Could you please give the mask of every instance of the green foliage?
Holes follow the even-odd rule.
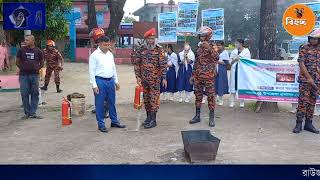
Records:
[[[63,14],[70,11],[70,10],[72,6],[72,0],[4,0],[4,2],[41,2],[46,4],[46,30],[33,31],[32,33],[37,37],[37,40],[44,40],[50,38],[50,39],[59,40],[65,38],[68,34],[68,21],[64,18]],[[21,31],[15,30],[13,30],[9,32],[13,35],[14,43],[15,44],[19,43],[23,40],[23,36],[24,32],[20,30]]]
[[[257,104],[255,103],[248,103],[247,106],[249,110],[254,112],[257,108]]]
[[[47,110],[49,112],[57,112],[61,111],[61,107],[59,106],[55,106],[57,107],[48,107]]]
[[[124,23],[132,23],[136,21],[137,20],[132,17],[129,17],[127,16],[123,18],[122,21]]]
[[[251,52],[255,55],[257,54],[259,38],[260,20],[260,0],[199,0],[200,4],[199,9],[199,13],[198,22],[201,22],[201,10],[213,8],[224,8],[225,18],[225,40],[228,40],[228,37],[230,37],[232,42],[239,38],[247,38],[251,39],[250,44],[250,48]],[[277,43],[280,44],[283,40],[292,38],[284,29],[282,25],[282,16],[286,8],[295,3],[299,3],[306,2],[303,0],[282,0],[278,1],[277,14]],[[197,23],[199,27],[202,23]]]
[[[0,7],[0,18],[2,21],[3,17],[3,7],[1,2]]]

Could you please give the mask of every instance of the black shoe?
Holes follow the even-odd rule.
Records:
[[[191,121],[188,122],[191,124],[199,123],[201,120],[200,116],[201,110],[201,108],[196,108],[196,114]]]
[[[213,109],[212,111],[211,109],[209,116],[209,127],[215,127],[214,113]]]
[[[25,115],[19,119],[24,120],[26,120],[30,118],[30,116],[29,115]]]
[[[107,133],[109,131],[105,128],[107,127],[101,127],[103,128],[98,128],[99,131],[105,133]]]
[[[93,115],[94,113],[95,115],[96,111],[94,108],[91,112],[92,112]]]
[[[43,117],[35,115],[32,115],[28,118],[37,119],[43,119]]]
[[[153,128],[157,126],[156,119],[156,113],[158,112],[150,112],[149,122],[148,122],[144,124],[144,129],[148,129]]]
[[[45,85],[39,89],[46,91],[48,90],[48,89],[47,85]]]
[[[300,133],[302,130],[302,121],[296,121],[296,125],[294,129],[293,128],[293,133]]]
[[[61,93],[62,91],[59,87],[59,85],[56,85],[56,89],[57,93]]]
[[[143,126],[148,123],[150,122],[150,112],[147,111],[147,115],[146,120],[142,123],[142,127]]]
[[[312,121],[313,120],[306,120],[305,123],[304,130],[317,134],[319,134],[319,130],[318,130],[313,126]]]
[[[119,122],[117,123],[111,123],[111,127],[121,128],[125,128],[126,126],[119,123]]]

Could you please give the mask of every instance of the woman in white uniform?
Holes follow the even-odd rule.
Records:
[[[176,85],[178,68],[179,68],[178,62],[178,58],[176,53],[174,52],[173,47],[170,43],[167,48],[167,51],[166,56],[168,60],[167,65],[168,65],[166,77],[167,83],[167,88],[163,87],[162,82],[161,84],[161,88],[160,90],[162,94],[163,92],[164,100],[170,99],[168,100],[173,101],[174,99],[174,94],[176,91]]]
[[[179,53],[179,57],[178,61],[179,67],[177,78],[177,90],[179,93],[179,102],[182,102],[184,98],[184,102],[189,103],[190,101],[191,95],[193,91],[193,86],[189,81],[192,75],[193,66],[195,59],[195,55],[191,49],[190,45],[187,43],[186,43],[183,51]],[[183,92],[185,92],[185,97],[183,97]]]
[[[244,40],[242,39],[237,39],[237,40],[235,43],[236,49],[235,49],[231,52],[230,59],[232,60],[231,65],[232,65],[231,70],[229,90],[231,94],[230,97],[230,103],[229,107],[234,107],[234,103],[236,94],[238,89],[238,79],[241,81],[241,77],[237,77],[238,62],[240,59],[241,58],[246,58],[250,59],[251,58],[251,54],[249,50],[249,49],[244,47]],[[244,100],[242,99],[240,99],[240,107],[243,108],[244,106]]]

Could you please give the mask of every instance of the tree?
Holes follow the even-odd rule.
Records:
[[[96,12],[94,0],[88,0],[88,17],[87,22],[86,22],[88,26],[89,31],[90,33],[92,29],[96,27],[97,27]]]
[[[4,2],[41,2],[46,4],[46,30],[43,30],[33,31],[33,33],[36,37],[37,40],[51,39],[55,40],[62,39],[66,37],[68,33],[68,22],[64,17],[64,13],[69,12],[72,6],[72,0],[54,0],[56,1],[48,0],[4,0]],[[24,40],[23,39],[24,35],[22,34],[25,32],[18,30],[11,30],[8,32],[12,35],[14,43],[15,44],[19,43]],[[40,44],[40,41],[36,42]]]
[[[248,38],[252,39],[250,46],[250,50],[253,58],[258,58],[258,44],[260,33],[259,34],[260,26],[260,14],[259,12],[261,5],[260,1],[254,0],[199,0],[200,4],[199,7],[198,26],[202,25],[201,24],[201,10],[212,8],[223,8],[225,13],[225,39],[228,40],[228,36],[233,41],[238,38]],[[277,0],[277,7],[277,43],[280,44],[284,40],[292,38],[285,30],[282,25],[282,16],[285,10],[291,5],[297,3],[301,3],[303,0]]]
[[[122,21],[124,23],[132,23],[136,21],[136,19],[132,17],[127,16],[123,18]]]
[[[201,11],[206,9],[215,8],[223,8],[224,10],[225,17],[224,21],[225,25],[225,40],[229,40],[228,36],[232,42],[239,38],[252,38],[255,40],[259,39],[259,15],[258,10],[260,5],[259,1],[255,0],[247,0],[245,6],[243,5],[243,1],[235,0],[200,0],[198,22],[198,26],[201,26]],[[253,55],[257,54],[258,45],[257,45],[256,41],[253,41],[253,44],[250,44],[250,50]]]
[[[110,16],[111,14],[110,20],[109,29],[108,27],[107,33],[110,38],[114,40],[117,34],[119,26],[123,17],[124,13],[123,8],[126,2],[126,0],[106,0],[108,5],[108,7],[110,11]]]
[[[261,0],[260,15],[260,30],[259,51],[259,58],[263,60],[273,60],[276,55],[276,39],[277,23],[276,19],[277,11],[277,4],[276,0]],[[279,112],[279,107],[278,109],[277,103],[267,102],[257,102],[256,111],[257,112]]]
[[[1,3],[0,6],[0,20],[3,20],[3,7]]]

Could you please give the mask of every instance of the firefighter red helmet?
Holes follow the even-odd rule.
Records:
[[[55,46],[55,42],[52,40],[47,40],[47,41],[46,45],[49,46]]]
[[[320,38],[320,29],[318,28],[316,29],[314,29],[309,35],[309,37],[314,38]]]
[[[89,36],[91,39],[92,37],[95,42],[101,37],[105,35],[105,33],[103,29],[101,28],[93,28],[91,32],[90,31]]]
[[[213,32],[213,31],[210,27],[204,26],[203,26],[197,31],[199,32],[197,32],[199,36],[204,36],[207,42],[208,41],[211,39]]]
[[[146,33],[145,31],[144,38],[147,39],[145,38],[155,37],[156,35],[156,29],[154,28],[149,29]]]

